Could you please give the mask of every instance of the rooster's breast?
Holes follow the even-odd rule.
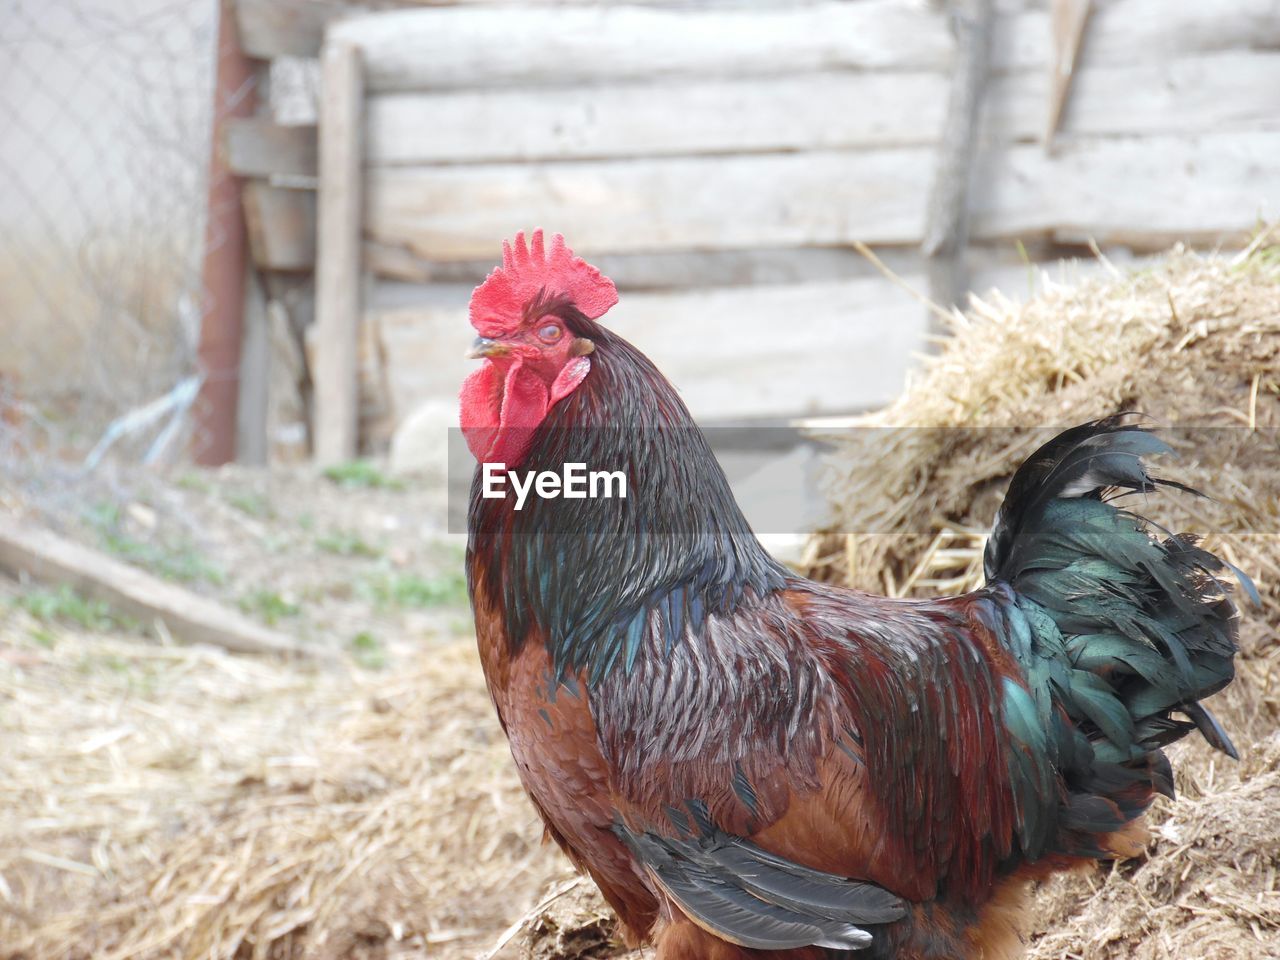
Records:
[[[589,872],[616,911],[636,934],[643,935],[653,923],[657,902],[634,865],[633,857],[612,831],[617,814],[612,799],[609,770],[599,748],[596,727],[587,698],[587,688],[583,677],[567,677],[558,684],[552,678],[551,661],[543,644],[531,642],[506,659],[500,670],[489,670],[491,657],[484,657],[492,695],[524,787],[540,813],[548,831],[579,869]]]

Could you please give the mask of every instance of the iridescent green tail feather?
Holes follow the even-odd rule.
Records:
[[[1161,748],[1195,729],[1214,747],[1235,758],[1236,751],[1224,729],[1200,701],[1223,689],[1233,678],[1238,618],[1226,585],[1218,578],[1230,567],[1190,536],[1161,534],[1152,522],[1121,505],[1121,497],[1179,485],[1150,476],[1142,458],[1171,449],[1151,432],[1115,417],[1072,428],[1041,447],[1015,474],[983,559],[991,596],[1002,620],[1000,634],[1025,672],[1025,686],[1009,681],[1005,693],[1005,723],[1013,739],[1009,764],[1020,806],[1020,838],[1025,854],[1034,858],[1048,851],[1106,857],[1097,836],[1115,831],[1146,810],[1154,793],[1173,794],[1172,773]],[[1254,592],[1246,577],[1235,571],[1246,591]]]

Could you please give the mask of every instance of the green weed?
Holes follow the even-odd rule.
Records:
[[[120,622],[112,616],[109,606],[105,602],[84,597],[69,586],[62,585],[54,589],[38,589],[27,592],[17,597],[14,604],[42,623],[60,622],[74,624],[88,630],[103,631],[114,629]],[[45,631],[40,638],[33,635],[33,639],[45,646],[52,646],[52,636]]]
[[[316,546],[322,551],[340,556],[376,559],[382,555],[382,551],[376,546],[369,543],[355,533],[343,531],[334,531],[316,538]]]
[[[298,616],[302,610],[299,605],[275,591],[260,588],[240,598],[239,606],[245,612],[256,616],[272,627],[283,619]]]
[[[326,468],[323,473],[326,478],[346,489],[381,489],[398,490],[403,489],[403,482],[389,477],[369,460],[354,460]]]
[[[465,578],[460,572],[443,574],[432,578],[425,578],[416,574],[382,571],[365,579],[362,584],[363,592],[378,607],[425,608],[466,605],[468,599]]]
[[[368,669],[380,669],[385,667],[387,661],[386,654],[379,639],[369,631],[361,631],[355,635],[351,642],[353,656],[360,665]]]

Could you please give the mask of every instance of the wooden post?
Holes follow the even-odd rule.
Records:
[[[952,0],[949,8],[956,45],[948,104],[928,206],[922,248],[926,261],[930,297],[935,303],[948,308],[961,302],[969,287],[964,257],[968,236],[968,199],[978,118],[988,72],[993,5],[992,0]],[[930,313],[930,322],[935,332],[941,332],[937,319]]]
[[[358,447],[357,336],[361,305],[362,160],[362,63],[359,49],[350,43],[326,42],[321,55],[321,98],[319,122],[319,173],[314,420],[313,429],[315,458],[320,465],[330,465],[354,457]]]
[[[205,379],[195,405],[195,429],[192,441],[192,454],[197,463],[214,466],[235,460],[238,384],[247,263],[246,231],[240,196],[240,182],[226,165],[222,131],[231,118],[250,116],[255,111],[256,97],[254,65],[241,49],[232,0],[220,0],[218,38],[209,171],[205,249],[202,271],[202,322],[197,358]]]

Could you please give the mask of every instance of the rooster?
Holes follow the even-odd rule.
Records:
[[[1143,815],[1156,794],[1173,797],[1172,771],[1162,748],[1195,729],[1216,749],[1236,757],[1230,738],[1201,702],[1233,679],[1237,612],[1218,574],[1228,566],[1187,536],[1161,536],[1116,498],[1172,484],[1149,475],[1142,458],[1169,450],[1154,434],[1119,416],[1071,428],[1039,448],[1014,476],[985,551],[986,586],[970,594],[927,600],[886,598],[803,579],[774,560],[755,539],[711,450],[673,387],[641,352],[597,321],[618,301],[615,285],[554,238],[536,232],[504,245],[503,261],[475,291],[469,307],[480,366],[461,387],[461,426],[476,460],[509,470],[558,471],[567,462],[627,472],[630,496],[608,501],[532,498],[517,512],[511,496],[486,496],[478,466],[469,509],[468,579],[484,675],[522,780],[552,839],[596,882],[632,942],[655,942],[659,960],[1012,958],[1021,954],[1020,918],[1030,881],[1094,861],[1136,855],[1144,843]]]

